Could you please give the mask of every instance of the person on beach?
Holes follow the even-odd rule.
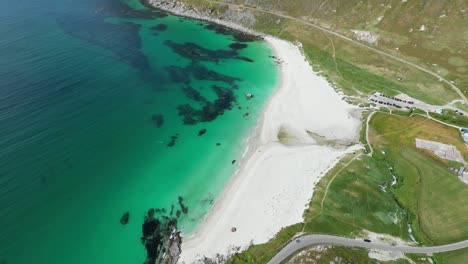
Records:
[[[150,209],[146,217],[142,226],[142,231],[143,235],[141,239],[143,244],[144,244],[147,251],[147,258],[145,264],[155,264],[158,253],[158,248],[161,242],[161,238],[159,234],[160,221],[154,217],[154,213],[155,213],[154,209]]]

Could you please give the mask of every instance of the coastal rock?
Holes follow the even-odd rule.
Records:
[[[156,126],[156,127],[160,128],[163,124],[164,123],[164,119],[163,115],[159,114],[155,114],[152,116],[152,120],[153,122]]]
[[[207,131],[206,129],[201,129],[198,134],[200,136],[204,135]]]
[[[173,147],[175,144],[178,137],[178,134],[171,136],[170,142],[166,145],[169,147]]]
[[[167,30],[168,26],[164,24],[159,24],[151,28],[154,30],[159,31],[163,31]]]
[[[212,7],[199,7],[195,8],[194,6],[175,0],[145,0],[148,6],[152,6],[152,7],[167,11],[176,15],[180,15],[211,22],[226,26],[247,34],[251,36],[259,36],[261,35],[247,28],[252,28],[257,22],[255,17],[250,10],[230,6],[225,10],[215,9]]]
[[[122,216],[120,220],[120,222],[123,226],[124,225],[128,224],[129,220],[129,212],[125,212]]]

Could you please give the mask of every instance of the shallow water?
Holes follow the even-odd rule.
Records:
[[[0,2],[0,225],[0,263],[142,263],[146,253],[140,242],[142,218],[149,208],[165,208],[168,216],[172,205],[180,211],[177,197],[182,196],[189,213],[180,213],[179,226],[188,235],[203,217],[233,172],[245,146],[245,139],[254,127],[261,109],[277,83],[277,72],[268,46],[262,41],[250,41],[229,47],[240,38],[233,32],[221,34],[206,23],[173,16],[147,9],[134,0],[84,0],[80,1],[62,0],[22,0]],[[130,216],[128,224],[122,225],[119,218],[128,211]],[[246,92],[256,96],[249,101],[245,97]],[[206,134],[199,136],[200,129],[206,129]]]

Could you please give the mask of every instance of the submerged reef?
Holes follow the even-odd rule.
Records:
[[[169,41],[165,41],[165,45],[169,46],[173,51],[183,57],[191,60],[195,62],[200,61],[207,61],[218,62],[224,59],[237,59],[247,61],[252,61],[251,59],[239,56],[237,49],[231,48],[231,50],[225,50],[221,49],[213,50],[207,49],[197,44],[190,42],[185,43],[181,44],[173,42],[168,40]],[[234,47],[242,47],[239,45],[234,45]]]
[[[166,145],[169,147],[173,147],[175,145],[176,141],[178,138],[179,134],[174,134],[176,135],[172,135],[168,144]]]
[[[200,92],[193,88],[189,86],[187,86],[183,88],[183,91],[186,97],[192,100],[199,102],[206,102],[207,100],[206,98],[202,96]]]
[[[230,48],[234,50],[239,50],[244,49],[248,47],[248,45],[244,43],[235,42],[235,43],[229,45]]]
[[[196,109],[189,104],[178,105],[178,110],[179,114],[183,119],[184,124],[188,125],[192,125],[196,124],[200,122],[207,122],[215,120],[218,116],[224,114],[225,111],[233,108],[233,104],[236,100],[236,97],[232,90],[233,89],[228,89],[218,86],[214,85],[211,87],[216,94],[218,98],[212,102],[210,101],[203,101],[201,109]]]

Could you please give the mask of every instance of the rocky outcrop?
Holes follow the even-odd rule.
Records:
[[[211,22],[218,24],[241,31],[254,35],[260,36],[260,34],[250,29],[255,25],[256,21],[255,17],[251,11],[243,9],[239,7],[229,6],[223,7],[223,11],[207,6],[205,7],[195,6],[176,0],[142,0],[149,6],[169,12],[178,15]]]

